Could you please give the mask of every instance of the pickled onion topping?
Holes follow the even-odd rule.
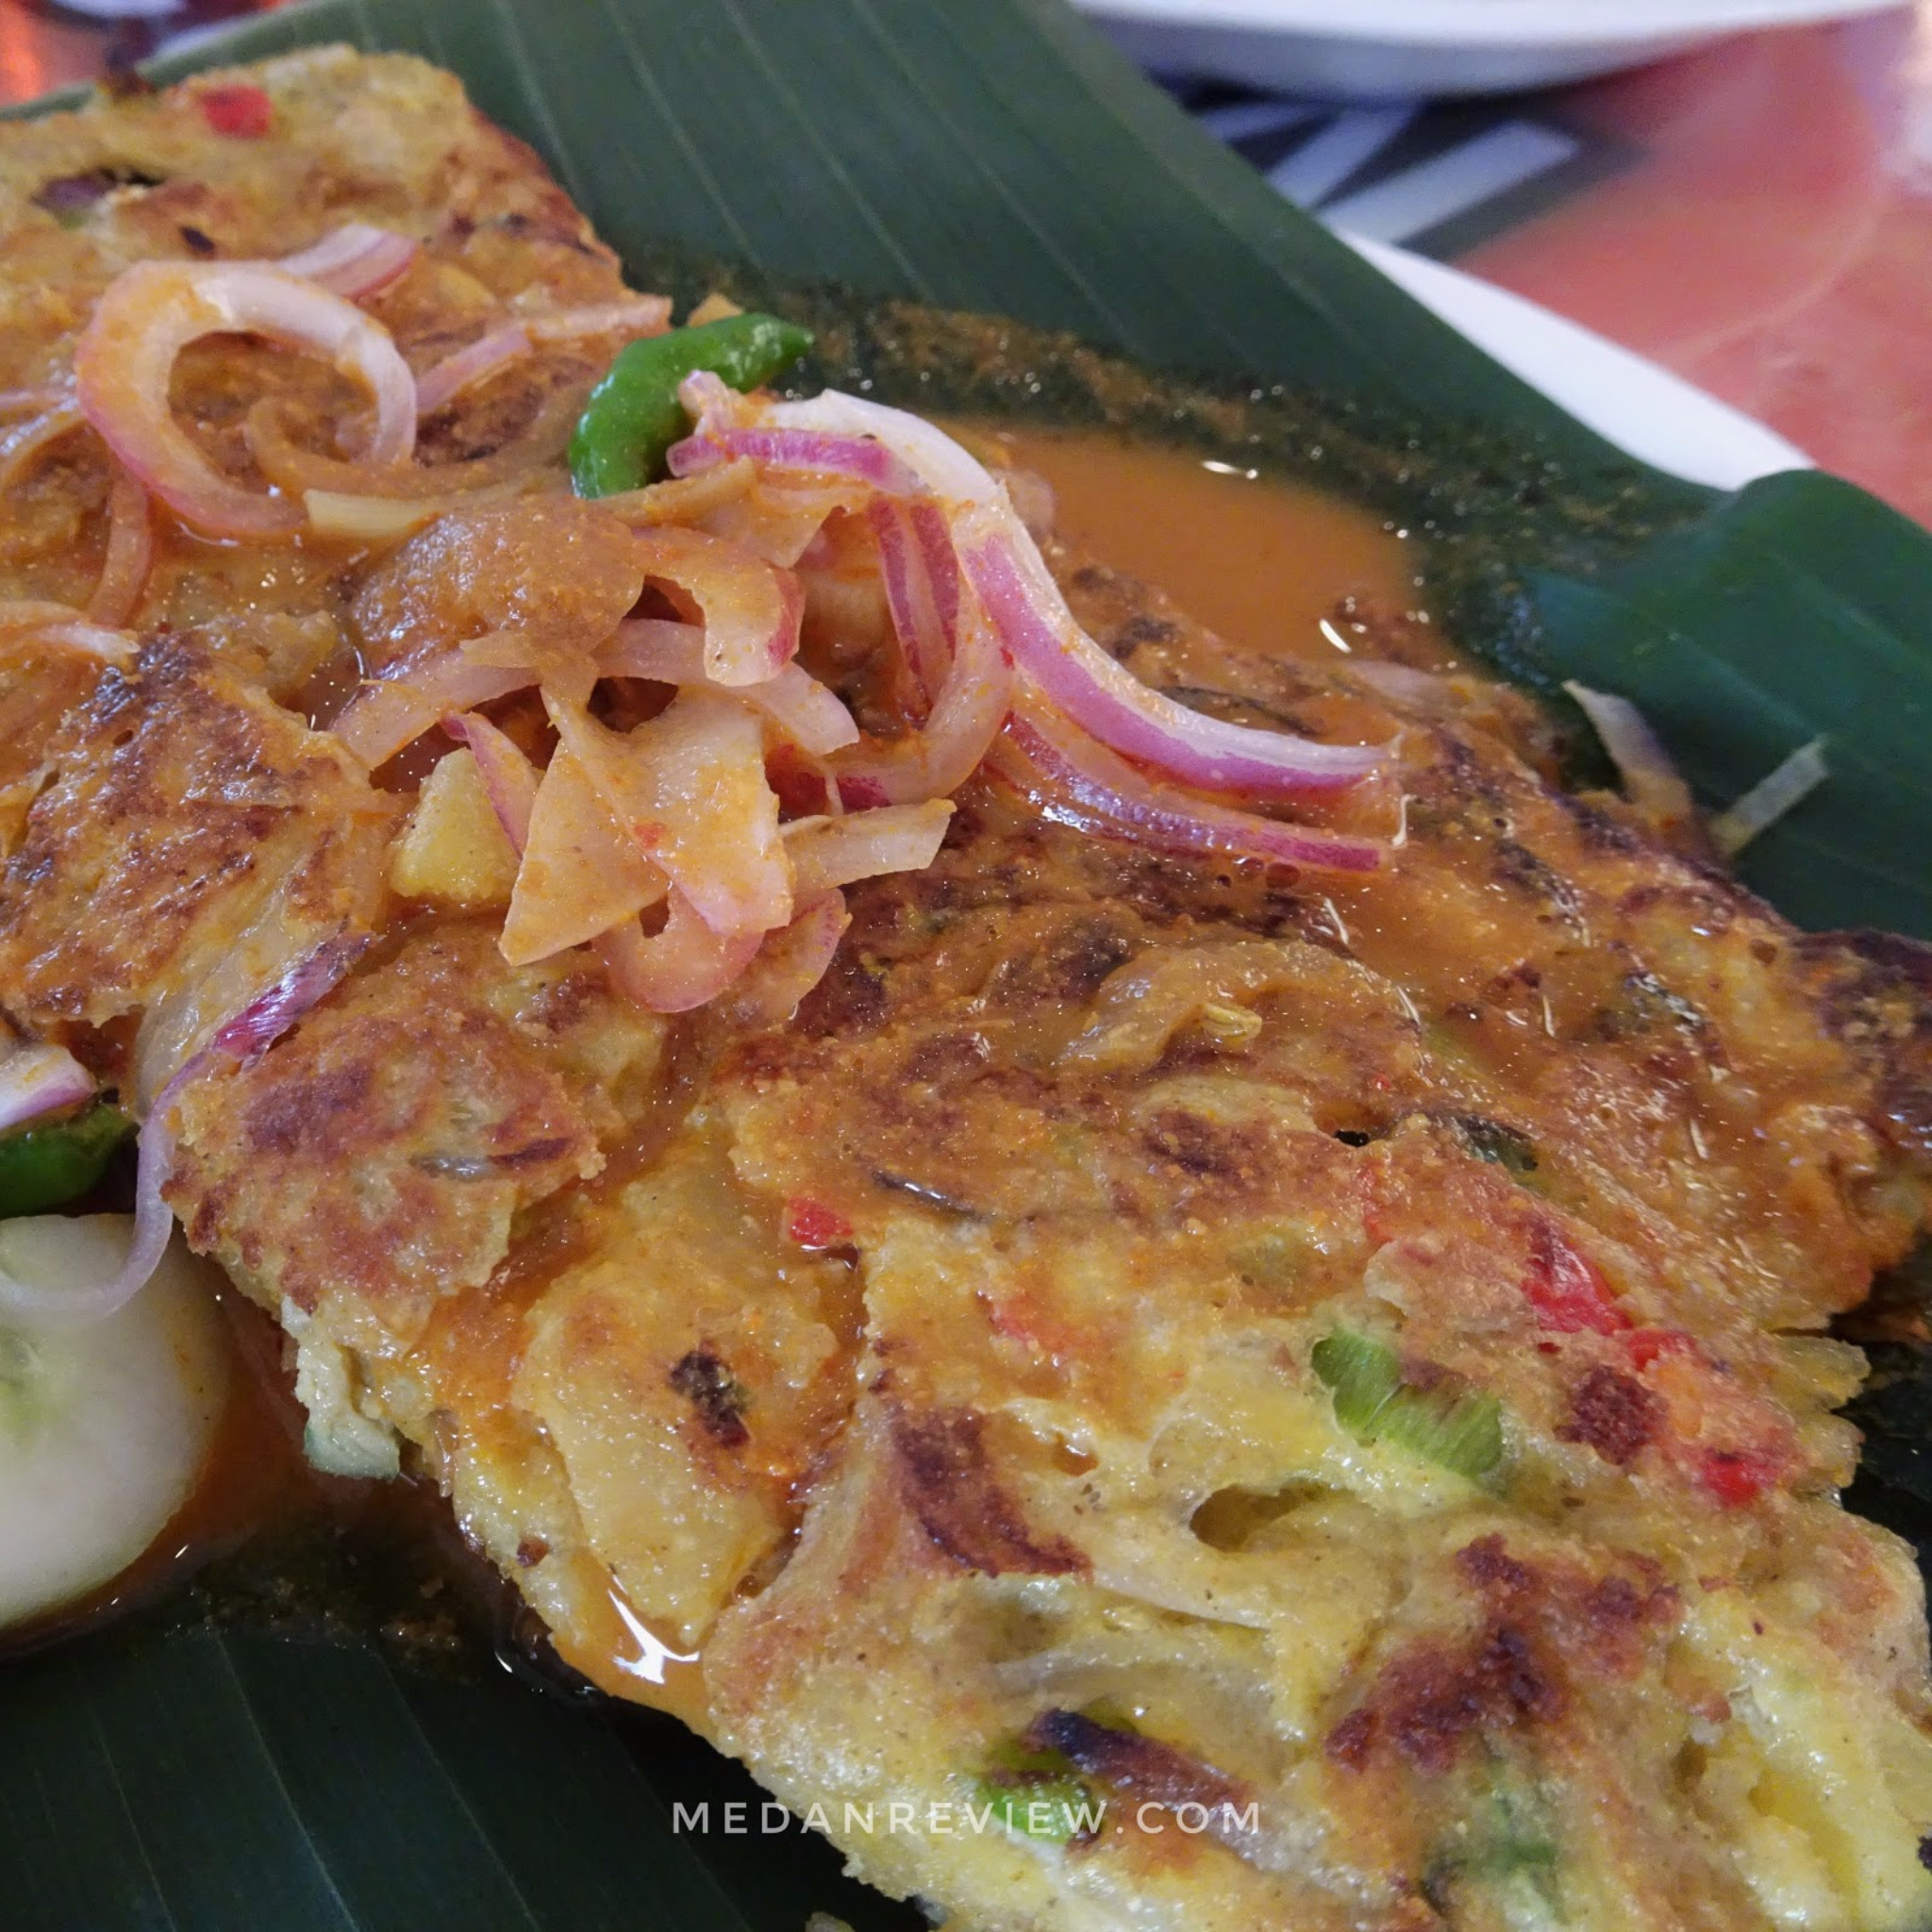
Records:
[[[782,734],[804,752],[823,757],[858,742],[860,733],[848,709],[837,695],[793,662],[767,680],[733,688],[737,695],[764,714]],[[622,675],[683,686],[707,685],[703,627],[659,620],[629,620],[620,625],[615,641],[601,653],[597,664],[605,675]]]
[[[834,891],[805,900],[790,925],[768,936],[738,984],[731,1004],[733,1017],[745,1024],[771,1026],[786,1024],[826,973],[851,920],[842,892]]]
[[[321,355],[370,394],[375,416],[359,458],[375,468],[401,464],[414,452],[416,410],[414,379],[388,333],[347,300],[283,269],[250,263],[142,261],[125,269],[105,291],[75,349],[77,404],[88,421],[133,475],[192,527],[207,536],[263,539],[291,535],[304,520],[301,507],[286,497],[265,493],[217,470],[175,418],[168,394],[175,361],[187,344],[212,333],[255,333]]]
[[[58,1046],[42,1044],[19,1047],[0,1062],[0,1132],[7,1132],[52,1113],[75,1108],[92,1097],[96,1087],[92,1076],[73,1056]]]
[[[192,1055],[163,1086],[140,1130],[132,1235],[116,1270],[94,1282],[63,1284],[57,1290],[33,1286],[0,1270],[0,1320],[55,1327],[84,1326],[115,1313],[144,1287],[159,1265],[173,1233],[174,1216],[162,1195],[174,1165],[175,1141],[171,1116],[185,1087],[221,1062],[251,1059],[266,1050],[338,984],[368,944],[361,936],[338,934],[311,950],[217,1029],[207,1045]]]
[[[673,446],[666,458],[673,477],[681,477],[743,457],[773,470],[844,476],[896,494],[908,494],[921,488],[921,479],[883,443],[872,439],[797,429],[741,427],[724,427],[695,434]]]
[[[1202,716],[1141,683],[1086,635],[1074,619],[1031,542],[1009,511],[970,512],[955,531],[965,574],[1017,663],[1052,704],[1102,743],[1188,784],[1209,790],[1289,798],[1346,786],[1366,775],[1382,758],[1374,746],[1334,745]]]
[[[1661,819],[1688,819],[1693,806],[1689,789],[1650,724],[1634,703],[1621,695],[1595,691],[1569,680],[1562,687],[1583,711],[1617,770],[1629,799],[1641,809]]]
[[[491,722],[475,712],[448,713],[440,721],[443,731],[470,749],[495,817],[514,851],[521,855],[525,847],[539,787],[539,774],[514,742]]]
[[[682,592],[702,613],[706,674],[716,684],[735,687],[754,684],[773,676],[797,654],[804,600],[796,577],[733,544],[695,529],[664,525],[640,533],[639,540],[646,581]]]
[[[1028,702],[1016,709],[993,756],[994,767],[1051,821],[1085,830],[1111,832],[1166,851],[1236,858],[1323,871],[1369,872],[1383,864],[1387,850],[1375,841],[1312,830],[1204,801],[1148,776],[1048,708]]]
[[[670,894],[668,917],[660,931],[647,938],[634,922],[616,927],[598,941],[600,953],[619,991],[648,1010],[668,1013],[689,1011],[708,1004],[730,988],[753,962],[762,942],[762,933],[741,928],[721,932],[707,923],[681,891]]]
[[[115,630],[126,625],[138,607],[151,572],[154,545],[149,502],[146,491],[130,473],[118,469],[108,497],[109,528],[102,572],[85,612],[89,623]]]
[[[577,341],[591,336],[622,334],[634,339],[662,333],[669,325],[672,305],[668,297],[650,295],[521,317],[524,327],[533,342],[544,344]]]
[[[631,615],[566,636],[507,627],[425,649],[360,689],[334,728],[373,767],[434,727],[467,746],[519,864],[498,943],[513,965],[591,944],[625,994],[658,1012],[711,1005],[737,1024],[782,1024],[827,970],[851,922],[843,889],[869,877],[933,865],[956,811],[952,793],[987,765],[1055,821],[1180,852],[1309,870],[1372,871],[1387,857],[1376,841],[1292,824],[1199,794],[1220,791],[1283,800],[1342,789],[1376,770],[1387,751],[1238,726],[1191,711],[1139,683],[1081,629],[997,479],[935,425],[863,399],[830,392],[799,404],[741,394],[702,372],[678,389],[694,426],[670,457],[675,479],[613,505],[643,591]],[[840,692],[812,673],[851,666],[841,610],[873,637],[882,603],[895,662],[868,701],[900,712],[866,735]],[[547,763],[527,752],[529,711],[515,740],[479,708],[534,691],[556,736]],[[418,393],[432,403],[521,344],[485,340],[425,376]],[[808,579],[817,600],[811,669],[802,662]],[[734,476],[730,491],[691,489],[709,473]]]
[[[533,340],[522,325],[508,325],[491,329],[473,342],[439,361],[416,378],[416,408],[419,419],[440,410],[463,391],[530,353]]]
[[[419,244],[407,237],[369,224],[351,223],[339,227],[308,249],[281,258],[275,265],[287,274],[301,276],[348,300],[360,300],[390,285],[406,272],[420,252]]]

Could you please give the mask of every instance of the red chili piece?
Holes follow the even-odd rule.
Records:
[[[1696,1356],[1699,1352],[1695,1341],[1684,1331],[1648,1328],[1632,1330],[1624,1337],[1624,1344],[1633,1366],[1640,1370],[1647,1369],[1665,1355]]]
[[[1769,1457],[1748,1451],[1708,1451],[1700,1458],[1697,1474],[1705,1489],[1725,1508],[1741,1507],[1755,1501],[1776,1482],[1777,1467]]]
[[[239,84],[203,90],[196,98],[206,121],[216,133],[233,138],[258,139],[272,131],[273,107],[269,95],[259,87]]]
[[[819,1251],[841,1245],[849,1241],[853,1234],[853,1227],[843,1217],[823,1204],[805,1197],[794,1197],[787,1205],[787,1232],[791,1241],[807,1250]]]
[[[1535,1308],[1541,1327],[1570,1334],[1586,1330],[1608,1336],[1628,1329],[1630,1322],[1616,1304],[1605,1276],[1590,1258],[1574,1246],[1549,1223],[1538,1222],[1531,1232],[1532,1266],[1524,1282],[1524,1291]]]

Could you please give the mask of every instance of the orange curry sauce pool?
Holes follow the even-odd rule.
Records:
[[[1000,444],[1014,464],[1042,476],[1054,491],[1056,529],[1082,550],[1166,591],[1191,614],[1239,646],[1325,662],[1351,646],[1343,613],[1352,600],[1382,611],[1413,612],[1419,601],[1417,559],[1409,542],[1372,514],[1313,490],[1171,449],[1096,433],[1002,428],[968,432],[974,442]],[[440,1525],[420,1485],[382,1485],[319,1476],[300,1456],[301,1421],[277,1332],[267,1318],[235,1295],[230,1309],[239,1362],[228,1407],[196,1491],[137,1564],[100,1591],[0,1641],[0,1648],[31,1647],[163,1594],[197,1568],[262,1532],[317,1524],[355,1541],[375,1527],[394,1534],[400,1513],[432,1534]],[[657,1688],[634,1681],[637,1631],[612,1617],[609,1659],[573,1656],[568,1659],[602,1685],[676,1709],[682,1672]],[[477,1586],[493,1594],[504,1593],[478,1562]],[[1438,669],[1454,664],[1445,646]]]

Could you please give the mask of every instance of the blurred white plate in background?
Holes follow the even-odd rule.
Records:
[[[1886,10],[1899,0],[1077,0],[1138,63],[1163,72],[1200,74],[1265,89],[1337,97],[1375,99],[1504,92],[1549,85],[1646,62],[1710,38],[1758,27],[1840,18]]]
[[[1340,238],[1461,334],[1625,452],[1676,475],[1724,490],[1737,490],[1758,476],[1812,465],[1804,452],[1756,421],[1628,350],[1508,291],[1407,251],[1342,233]]]

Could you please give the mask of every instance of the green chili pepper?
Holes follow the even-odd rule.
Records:
[[[749,311],[634,341],[622,351],[590,396],[572,439],[570,459],[575,490],[581,497],[596,497],[642,487],[660,475],[666,450],[688,430],[689,420],[676,392],[685,376],[701,370],[715,374],[736,390],[748,391],[769,383],[812,347],[812,332],[762,312]]]
[[[134,1132],[134,1123],[115,1106],[101,1101],[68,1120],[29,1126],[0,1137],[0,1219],[46,1212],[83,1195],[99,1181],[116,1149]]]
[[[1424,1390],[1405,1383],[1396,1353],[1380,1341],[1341,1329],[1315,1345],[1311,1365],[1331,1395],[1338,1422],[1361,1442],[1386,1441],[1474,1481],[1491,1471],[1502,1457],[1501,1407],[1495,1396],[1459,1391],[1448,1385]]]

